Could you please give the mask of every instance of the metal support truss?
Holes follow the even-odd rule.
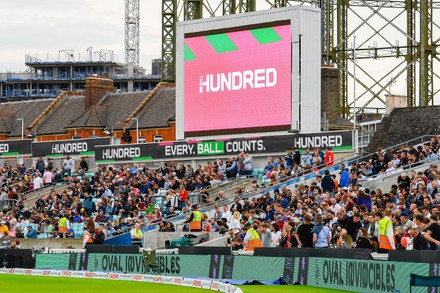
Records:
[[[177,0],[162,0],[162,81],[173,82],[175,81],[175,39],[177,16]]]
[[[437,53],[440,53],[440,0],[275,0],[163,0],[165,12],[166,3],[173,3],[173,18],[165,13],[163,17],[163,27],[171,27],[170,20],[188,20],[204,16],[210,17],[255,11],[257,2],[260,9],[276,9],[282,7],[297,5],[319,6],[322,10],[322,64],[337,66],[339,75],[338,82],[339,111],[342,116],[350,118],[354,114],[352,110],[355,98],[356,107],[358,114],[369,108],[385,107],[385,96],[393,94],[393,85],[400,82],[406,94],[408,107],[440,103],[440,75],[434,71],[440,61]],[[174,32],[170,37],[170,30],[163,29],[163,49],[164,62],[173,70],[169,80],[174,82],[174,55],[169,52],[174,52],[174,43]],[[358,74],[354,78],[352,58],[356,59]],[[350,48],[350,42],[356,36],[356,49]],[[356,93],[348,86],[352,84],[353,78],[356,85]],[[162,70],[168,70],[165,65]]]
[[[184,19],[185,21],[190,20],[203,18],[203,0],[184,0]]]
[[[126,0],[125,3],[125,62],[128,64],[132,64],[136,67],[139,67],[139,5],[139,0]]]
[[[236,13],[236,0],[223,0],[222,3],[222,15],[231,15]]]
[[[334,61],[337,65],[339,77],[338,80],[338,95],[339,111],[341,115],[346,116],[349,112],[348,106],[347,87],[348,78],[347,63],[348,58],[347,33],[348,10],[349,0],[337,0],[337,43],[335,51],[335,56]]]

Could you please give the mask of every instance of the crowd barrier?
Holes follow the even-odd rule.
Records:
[[[123,274],[158,275],[168,277],[179,277],[192,276],[222,280],[253,280],[270,281],[282,278],[289,284],[299,283],[304,285],[359,292],[410,292],[426,292],[426,288],[410,288],[411,273],[423,277],[440,277],[440,257],[437,251],[396,251],[389,253],[389,261],[367,259],[369,253],[360,249],[271,249],[264,248],[255,250],[255,256],[231,255],[230,250],[205,248],[199,251],[195,249],[179,249],[180,254],[156,255],[157,267],[144,266],[144,255],[137,253],[124,253],[124,247],[111,246],[107,252],[95,253],[89,251],[78,253],[37,254],[35,259],[32,255],[32,250],[26,249],[0,249],[0,267],[5,269],[10,268],[16,268],[48,270],[101,272]],[[431,287],[429,292],[438,292],[436,286]]]
[[[299,283],[305,285],[358,292],[410,292],[410,273],[422,276],[440,276],[440,262],[431,262],[387,261],[367,259],[356,259],[360,255],[367,256],[356,249],[345,250],[339,249],[293,249],[278,249],[285,250],[285,254],[290,256],[252,256],[220,254],[199,255],[187,254],[156,255],[156,260],[158,267],[143,266],[144,255],[138,254],[92,253],[72,254],[41,254],[36,257],[36,269],[83,270],[95,272],[109,272],[128,274],[160,275],[170,277],[179,277],[192,276],[222,280],[252,280],[271,281],[282,278],[289,284]],[[437,251],[425,251],[425,258],[430,252],[432,260],[436,260]],[[426,292],[426,288],[413,288],[412,292]],[[402,251],[401,256],[408,252]],[[400,259],[396,253],[395,258]]]
[[[176,285],[213,290],[214,291],[233,293],[242,293],[241,289],[230,284],[228,284],[214,280],[203,280],[195,278],[180,277],[176,277],[153,275],[131,274],[110,273],[100,272],[70,271],[72,270],[50,270],[28,269],[10,269],[0,268],[0,274],[30,275],[37,276],[66,277],[76,278],[97,279],[118,280],[131,281],[146,282],[162,284]]]

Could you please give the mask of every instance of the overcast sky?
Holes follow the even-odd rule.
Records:
[[[57,57],[60,50],[73,49],[76,57],[80,52],[82,56],[87,56],[87,48],[92,46],[94,52],[103,49],[113,50],[118,62],[124,62],[125,14],[125,0],[7,0],[1,1],[0,16],[1,39],[0,44],[0,72],[11,71],[23,71],[27,68],[24,63],[26,53],[40,57],[49,55]],[[140,65],[151,72],[151,59],[161,58],[161,0],[140,0]]]
[[[125,28],[125,0],[2,0],[0,11],[0,26],[1,30],[0,49],[0,72],[11,71],[15,72],[27,70],[24,62],[26,53],[42,59],[57,57],[60,50],[74,49],[76,59],[79,53],[83,59],[87,57],[87,50],[91,45],[94,51],[105,49],[114,51],[116,62],[125,62],[124,48]],[[151,73],[151,59],[161,58],[161,8],[162,0],[140,0],[140,65],[146,69],[147,73]],[[382,59],[374,65],[376,70],[392,68],[384,65],[388,60]],[[269,6],[265,0],[257,0],[257,10],[269,9]],[[400,77],[394,89],[400,88],[399,93],[404,91],[405,78]],[[378,38],[376,36],[361,47],[367,47]],[[356,44],[361,44],[362,33],[358,31],[359,42]],[[387,36],[393,37],[399,33],[388,32]],[[221,0],[210,0],[210,3],[219,3]],[[378,71],[373,75],[377,77],[383,73]],[[380,23],[381,19],[376,17],[373,21]],[[374,63],[371,59],[367,62]],[[97,60],[96,54],[93,60]],[[357,18],[353,16],[352,21]],[[379,41],[378,46],[382,46]]]

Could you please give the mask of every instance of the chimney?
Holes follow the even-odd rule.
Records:
[[[395,108],[405,108],[407,105],[407,97],[403,95],[396,95],[392,94],[390,95],[385,95],[386,99],[386,114],[390,114]]]
[[[88,77],[85,81],[86,94],[85,95],[85,111],[89,110],[92,106],[96,105],[99,100],[106,94],[114,91],[114,84],[112,80],[108,78],[104,77]]]

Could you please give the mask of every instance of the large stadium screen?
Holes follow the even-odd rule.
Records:
[[[199,35],[186,35],[184,41],[184,131],[186,135],[197,135],[221,133],[241,133],[259,130],[281,130],[290,129],[291,123],[291,55],[291,24],[280,24],[273,26],[268,25],[250,28],[243,28],[232,31]]]

